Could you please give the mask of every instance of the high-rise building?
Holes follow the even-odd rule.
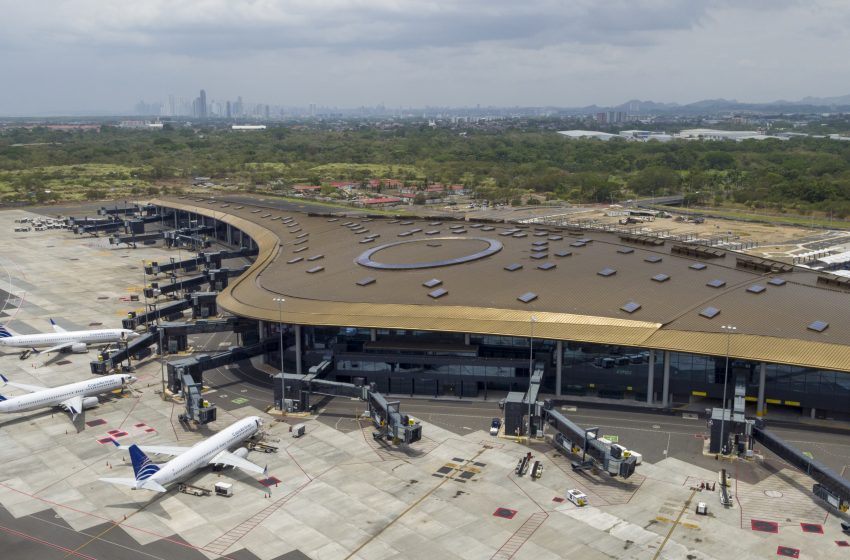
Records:
[[[231,103],[232,102],[228,101],[226,103],[226,118],[230,119],[232,115],[231,108]]]
[[[198,100],[198,118],[205,118],[208,116],[207,109],[207,103],[205,90],[201,88],[200,93]]]

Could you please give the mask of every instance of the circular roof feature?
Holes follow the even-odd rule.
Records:
[[[356,264],[372,268],[386,270],[411,270],[449,266],[479,260],[497,253],[503,249],[502,243],[496,240],[480,237],[430,237],[426,239],[414,239],[385,244],[367,250],[355,259]],[[382,260],[376,260],[372,257],[381,252],[385,253]],[[437,258],[433,260],[423,260],[429,257],[429,253]]]

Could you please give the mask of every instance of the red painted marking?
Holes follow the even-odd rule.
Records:
[[[114,429],[107,432],[108,434],[113,435],[121,432],[121,430],[115,429]]]
[[[111,434],[112,437],[115,438],[125,437],[125,436],[129,435],[128,432],[120,431],[115,431],[117,432]]]
[[[791,548],[792,547],[778,546],[776,554],[780,556],[795,558],[799,558],[799,553],[800,553],[799,549]]]
[[[847,541],[835,541],[836,545],[840,547],[850,547],[850,543]]]
[[[553,498],[553,500],[554,502],[561,503],[565,501],[565,499],[561,497],[557,496]]]
[[[114,440],[110,437],[106,437],[108,438],[102,438],[97,440],[98,443],[102,445],[111,444]]]
[[[85,424],[90,427],[93,427],[101,425],[106,424],[106,421],[102,419],[94,419],[96,420],[87,421]]]
[[[506,508],[498,508],[492,515],[498,517],[505,519],[513,519],[516,514],[518,513],[517,510],[514,510]]]
[[[139,424],[135,424],[134,427],[139,428],[146,427],[146,424],[142,423],[137,423]]]
[[[153,428],[149,428],[144,430],[147,433],[155,432],[157,431]]]
[[[754,531],[766,532],[771,533],[778,533],[779,528],[778,523],[774,522],[752,519],[751,522],[751,529]]]
[[[805,523],[800,523],[802,531],[807,533],[824,534],[823,526],[819,524]]]
[[[35,537],[6,527],[0,526],[0,530],[12,535],[17,536],[26,540],[47,546],[54,549],[64,552],[68,555],[72,555],[87,560],[97,560],[96,558],[82,554],[70,549],[61,546]]]
[[[267,487],[270,487],[281,482],[281,481],[273,476],[265,479],[260,479],[259,482],[263,485]]]

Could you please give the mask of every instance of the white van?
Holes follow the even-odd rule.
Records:
[[[566,495],[568,500],[573,503],[578,507],[582,507],[588,505],[588,500],[586,495],[576,489],[572,489],[567,491]]]

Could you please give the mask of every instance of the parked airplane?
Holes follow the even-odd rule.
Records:
[[[83,410],[99,405],[99,400],[95,395],[109,392],[117,389],[122,389],[136,381],[135,377],[125,374],[116,374],[51,388],[43,387],[11,382],[5,376],[0,375],[4,384],[28,391],[31,394],[13,397],[6,397],[0,394],[0,412],[20,412],[49,407],[58,407],[63,409],[71,415],[73,421]]]
[[[267,474],[267,470],[245,459],[249,449],[242,447],[233,452],[227,450],[257,433],[262,425],[262,420],[254,415],[236,422],[215,435],[190,447],[162,446],[138,446],[134,444],[128,447],[114,443],[121,449],[128,449],[133,467],[135,478],[103,478],[99,480],[110,483],[127,486],[133,489],[142,489],[160,492],[166,492],[165,485],[185,478],[195,471],[207,465],[219,465],[237,467],[251,472]],[[176,457],[163,465],[155,465],[145,453],[173,455]]]
[[[66,349],[76,353],[86,353],[88,344],[96,344],[122,342],[138,337],[138,333],[128,329],[103,329],[72,331],[67,331],[58,325],[51,319],[50,321],[54,329],[55,333],[44,333],[25,335],[17,334],[11,331],[7,327],[0,325],[0,346],[30,348],[37,352],[49,353]],[[47,349],[39,351],[34,349],[48,347]]]

